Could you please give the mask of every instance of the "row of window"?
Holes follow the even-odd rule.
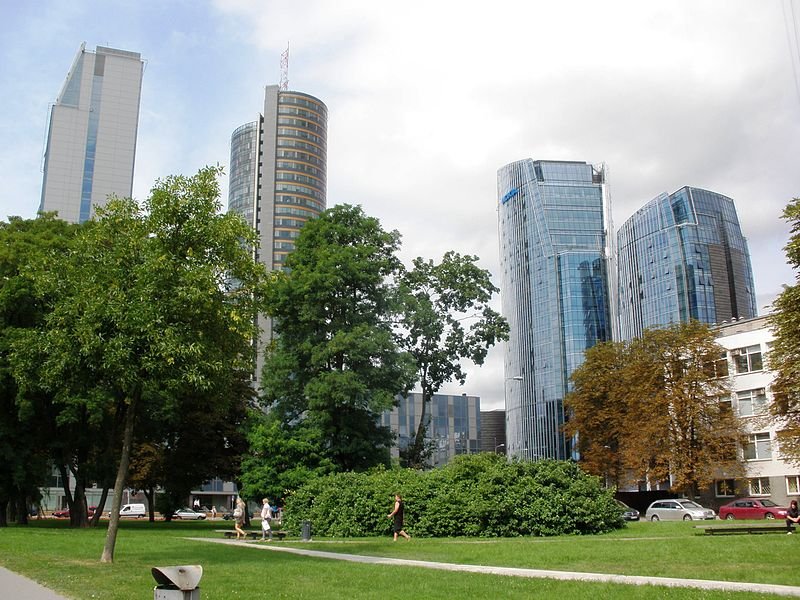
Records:
[[[770,479],[767,477],[747,478],[747,495],[752,496],[768,496],[772,494]],[[737,495],[735,483],[734,479],[715,480],[715,495],[718,497],[733,497]],[[785,476],[786,493],[790,495],[800,495],[800,475]]]

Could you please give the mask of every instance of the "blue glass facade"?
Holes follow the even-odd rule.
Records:
[[[445,464],[455,455],[476,453],[486,449],[481,447],[481,423],[480,398],[475,396],[434,394],[427,409],[428,420],[426,441],[434,447],[430,460],[433,467]],[[397,396],[397,405],[394,409],[383,414],[382,424],[392,430],[397,438],[391,454],[396,458],[400,451],[408,446],[419,425],[419,420],[422,413],[422,393],[410,393],[405,397]]]
[[[505,355],[506,445],[508,455],[526,459],[554,458],[566,459],[572,456],[570,444],[561,431],[564,421],[563,399],[570,389],[569,375],[583,362],[584,351],[599,342],[612,339],[611,286],[610,207],[606,193],[604,170],[582,162],[535,161],[529,159],[508,164],[498,171],[498,204],[503,313],[512,328]]]
[[[663,193],[649,202],[626,221],[618,232],[619,323],[621,339],[626,340],[641,336],[645,329],[695,320],[709,324],[718,323],[735,318],[750,318],[756,316],[756,303],[748,247],[740,227],[733,200],[725,196],[698,188],[685,187],[670,195]]]

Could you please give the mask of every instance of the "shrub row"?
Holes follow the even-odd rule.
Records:
[[[425,537],[474,536],[499,537],[600,533],[625,526],[619,509],[613,499],[613,492],[602,488],[597,478],[586,474],[573,462],[546,460],[535,462],[509,461],[497,454],[460,455],[443,467],[430,471],[417,471],[405,469],[377,470],[366,473],[341,473],[314,479],[287,497],[284,518],[287,529],[299,531],[303,520],[310,521],[315,535],[342,537],[385,535],[391,531],[391,520],[386,518],[393,506],[395,491],[404,497],[406,531],[413,535]]]

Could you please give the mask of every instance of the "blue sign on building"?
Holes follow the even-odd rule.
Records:
[[[519,189],[515,187],[508,191],[501,199],[501,204],[504,204],[514,197],[514,196],[518,194],[519,190]]]

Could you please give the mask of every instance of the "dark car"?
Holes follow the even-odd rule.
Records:
[[[619,507],[622,512],[622,516],[624,520],[629,521],[638,521],[640,518],[640,514],[638,510],[634,509],[623,502],[615,498],[615,501]]]
[[[741,498],[720,507],[718,512],[720,519],[732,520],[737,519],[781,519],[785,518],[788,508],[780,506],[768,499],[750,498]]]

